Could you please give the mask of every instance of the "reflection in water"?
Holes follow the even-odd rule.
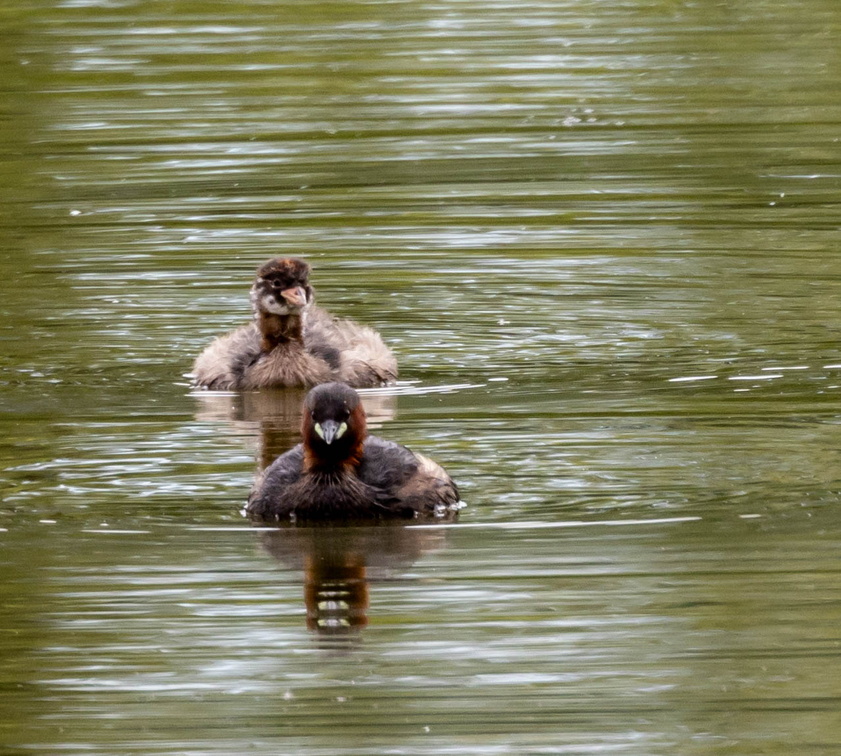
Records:
[[[193,392],[199,403],[196,419],[202,421],[227,421],[235,431],[244,434],[253,434],[256,430],[258,447],[257,452],[258,470],[263,470],[278,456],[300,442],[301,407],[307,390],[288,389],[237,393],[211,392]],[[397,397],[386,390],[359,391],[367,417],[369,428],[376,428],[395,418],[397,413]]]
[[[391,578],[397,572],[408,567],[423,555],[445,547],[446,529],[439,528],[429,529],[385,523],[366,527],[345,527],[337,526],[272,528],[261,532],[261,546],[286,567],[303,571],[304,593],[307,628],[320,634],[333,636],[352,635],[368,625],[369,583]]]

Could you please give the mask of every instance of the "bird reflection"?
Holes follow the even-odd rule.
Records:
[[[300,389],[289,389],[239,393],[207,392],[198,392],[194,394],[200,404],[195,419],[202,421],[225,421],[236,431],[245,435],[257,435],[257,461],[258,471],[262,471],[277,457],[300,441],[301,408],[307,391]],[[376,428],[396,418],[396,399],[394,395],[379,391],[360,392],[369,427]]]
[[[386,523],[361,527],[338,526],[296,527],[290,525],[260,532],[261,544],[264,550],[286,567],[302,571],[307,628],[324,637],[354,639],[367,626],[371,584],[393,579],[424,555],[443,548],[446,541],[446,529],[430,529]]]

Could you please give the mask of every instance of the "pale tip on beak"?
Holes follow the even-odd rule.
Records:
[[[307,303],[307,295],[306,290],[302,287],[291,287],[281,291],[280,294],[287,304],[294,307],[304,307]]]

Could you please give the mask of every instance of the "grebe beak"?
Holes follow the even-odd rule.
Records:
[[[343,436],[347,429],[347,423],[343,422],[340,424],[332,420],[326,420],[322,423],[315,423],[314,428],[319,437],[323,439],[325,443],[329,445],[335,440],[337,440]]]
[[[307,298],[306,291],[301,287],[292,287],[279,292],[288,305],[295,307],[304,307],[307,303]]]

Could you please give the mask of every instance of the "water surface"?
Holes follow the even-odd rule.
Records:
[[[1,742],[9,753],[173,754],[747,754],[836,753],[839,741],[838,509],[841,276],[837,252],[841,151],[837,2],[452,2],[64,2],[48,7],[17,0],[1,11],[3,104],[0,110],[0,482]],[[452,527],[260,530],[239,515],[256,468],[296,440],[298,394],[210,395],[193,393],[183,375],[208,339],[248,319],[247,289],[253,270],[267,257],[293,254],[310,260],[321,305],[377,327],[399,357],[401,384],[365,396],[376,432],[434,456],[458,479],[468,506]]]

